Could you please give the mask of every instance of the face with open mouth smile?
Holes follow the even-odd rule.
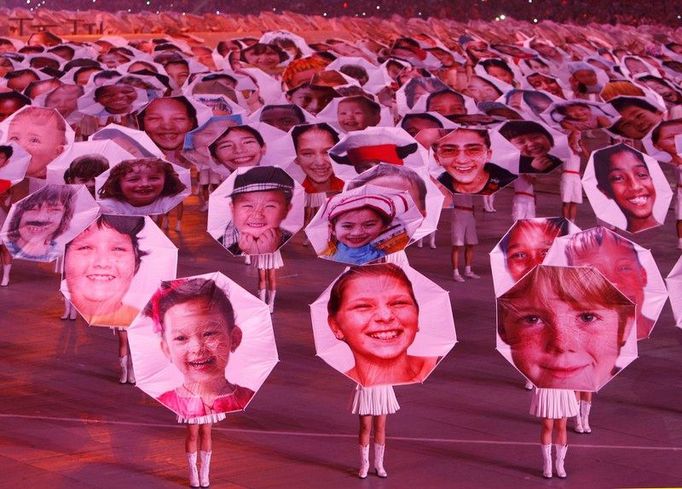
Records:
[[[344,286],[339,310],[328,318],[329,324],[336,337],[346,342],[352,351],[357,362],[383,362],[387,360],[396,361],[407,356],[407,349],[414,341],[418,328],[419,311],[411,293],[403,282],[393,277],[385,275],[361,277],[349,280]]]
[[[359,248],[369,243],[378,237],[385,227],[384,222],[379,214],[370,208],[363,208],[346,212],[337,217],[333,225],[333,234],[339,242],[351,248]]]
[[[188,388],[217,380],[224,381],[226,368],[229,361],[230,353],[235,351],[241,341],[241,328],[229,322],[233,320],[226,318],[217,306],[211,307],[211,302],[205,298],[200,297],[171,306],[164,315],[164,332],[161,344],[162,349],[173,365],[177,367],[184,376],[184,385]]]
[[[25,210],[21,217],[18,230],[20,239],[18,244],[27,243],[47,243],[52,239],[53,235],[59,227],[65,212],[64,205],[57,201],[53,202],[43,202]]]
[[[148,205],[152,203],[162,194],[165,182],[165,173],[161,167],[149,165],[141,164],[135,166],[120,179],[120,186],[124,199],[133,206],[138,207]]]
[[[171,151],[181,149],[185,136],[188,131],[192,130],[194,126],[194,122],[191,117],[186,106],[180,101],[170,98],[158,98],[151,102],[144,111],[143,124],[143,129],[157,146],[163,151]]]
[[[286,197],[282,191],[274,190],[269,191],[251,192],[241,194],[234,196],[231,204],[233,217],[233,222],[235,227],[239,232],[248,234],[255,238],[260,237],[266,230],[279,228],[282,222],[286,217],[290,208],[286,201]]]
[[[221,164],[231,170],[241,167],[252,166],[258,166],[266,151],[265,145],[261,145],[255,136],[246,130],[232,129],[224,136],[219,139],[215,142],[215,157],[218,163]]]
[[[69,244],[65,257],[64,272],[71,300],[79,311],[87,318],[96,315],[112,314],[121,305],[123,297],[127,292],[135,274],[135,254],[130,236],[122,233],[104,224],[93,223]]]
[[[334,175],[333,169],[329,155],[329,150],[334,146],[335,142],[329,132],[322,130],[312,129],[301,134],[298,140],[296,163],[300,166],[308,178],[319,185],[328,182]]]
[[[659,225],[652,214],[656,197],[656,189],[646,163],[629,151],[620,151],[610,156],[608,164],[608,188],[601,190],[616,203],[627,219],[627,231],[635,232]]]
[[[488,179],[488,175],[484,168],[485,163],[490,160],[492,153],[485,140],[481,135],[474,131],[459,129],[451,132],[437,142],[435,149],[436,160],[455,181],[455,188],[458,192],[467,193],[474,193],[480,190]]]

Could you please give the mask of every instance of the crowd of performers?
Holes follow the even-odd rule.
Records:
[[[413,22],[400,27],[381,19],[369,31],[343,26],[344,37],[312,42],[285,30],[269,30],[260,37],[227,37],[213,47],[191,34],[139,40],[107,35],[91,42],[66,41],[46,31],[27,39],[0,38],[0,186],[2,287],[9,286],[13,260],[56,262],[65,306],[63,321],[82,315],[89,325],[113,328],[117,333],[121,383],[135,383],[187,424],[186,449],[191,487],[209,487],[211,425],[246,407],[277,361],[272,324],[283,247],[303,246],[321,258],[349,265],[310,308],[316,347],[324,361],[357,383],[352,411],[359,416],[360,478],[369,475],[370,434],[374,431],[374,469],[379,478],[388,476],[384,466],[386,416],[400,409],[392,386],[425,381],[457,341],[448,293],[410,267],[404,249],[411,244],[435,248],[435,233],[443,208],[451,212],[452,285],[481,278],[472,268],[477,239],[474,207],[510,213],[515,223],[490,254],[498,313],[497,348],[525,378],[532,395],[531,413],[542,420],[543,477],[566,477],[567,418],[576,417],[575,432],[589,433],[592,395],[637,357],[637,341],[648,339],[669,293],[651,254],[627,237],[662,226],[674,195],[666,174],[674,175],[677,248],[682,248],[682,39],[660,26],[644,30],[514,24],[482,23],[450,29],[449,21]],[[193,192],[201,204],[188,212],[207,213],[207,231],[225,250],[258,268],[257,298],[213,269],[195,277],[176,278],[177,249],[164,233],[183,232],[183,202]],[[540,183],[561,203],[561,216],[537,216],[535,187]],[[585,193],[602,225],[582,231],[574,223]],[[679,301],[681,264],[667,277],[672,302]],[[504,187],[514,188],[511,209],[495,207],[495,194]],[[305,238],[294,243],[291,238],[305,226]]]

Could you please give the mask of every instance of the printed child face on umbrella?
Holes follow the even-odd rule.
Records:
[[[123,161],[111,169],[110,173],[106,181],[99,191],[99,196],[103,199],[114,199],[128,204],[134,207],[141,207],[150,205],[162,197],[174,197],[186,188],[171,164],[157,158],[139,158],[141,159],[127,160]]]
[[[682,119],[672,119],[674,120],[663,121],[656,127],[652,133],[652,141],[655,148],[668,154],[671,158],[671,162],[675,164],[682,164],[682,156],[678,155],[675,144],[675,137],[682,133]]]
[[[352,267],[339,278],[332,288],[327,308],[329,326],[338,340],[346,342],[352,351],[355,362],[354,367],[345,374],[364,386],[417,382],[423,380],[437,363],[437,358],[412,356],[406,352],[412,344],[419,329],[419,307],[410,281],[402,270],[394,264],[383,264],[363,267]]]
[[[612,285],[594,269],[538,266],[521,280],[498,300],[498,332],[500,339],[510,347],[513,363],[532,383],[541,388],[557,388],[593,391],[605,384],[618,370],[617,360],[631,330],[634,317],[634,306]]]
[[[292,103],[287,105],[268,105],[263,108],[260,115],[260,121],[266,123],[283,131],[287,132],[296,125],[305,123],[305,117],[301,109]]]
[[[426,100],[426,111],[435,112],[440,114],[444,117],[449,119],[458,116],[466,115],[467,111],[464,98],[457,92],[450,90],[440,90],[429,95]],[[437,127],[442,127],[442,125],[438,125]],[[425,126],[429,128],[434,126]],[[412,134],[413,138],[416,133]]]
[[[363,96],[357,96],[344,99],[338,103],[337,112],[337,120],[341,128],[345,131],[357,131],[362,130],[370,126],[376,126],[380,120],[380,107],[379,105]]]
[[[554,146],[554,140],[550,132],[541,125],[535,122],[529,121],[509,121],[500,129],[500,133],[520,151],[520,156],[519,173],[547,173],[562,164],[561,159],[549,154]]]
[[[164,354],[183,376],[182,386],[161,395],[158,400],[183,416],[194,416],[213,413],[226,412],[243,409],[253,395],[253,391],[231,383],[227,380],[225,371],[230,359],[230,354],[235,352],[242,340],[242,330],[236,325],[233,306],[225,293],[213,280],[195,278],[165,282],[152,298],[145,312],[154,319],[155,327],[161,338],[160,346]]]
[[[623,294],[635,304],[637,316],[637,339],[647,338],[654,325],[654,320],[645,316],[642,312],[645,296],[645,288],[647,284],[647,272],[640,262],[637,251],[631,242],[602,227],[595,227],[572,236],[566,248],[567,261],[570,266],[593,266],[618,288]]]
[[[47,107],[56,109],[63,117],[67,117],[72,113],[77,110],[77,104],[78,98],[82,96],[84,91],[82,87],[77,85],[62,85],[49,93],[45,99],[45,106]]]
[[[495,190],[511,182],[515,178],[508,171],[494,164],[489,162],[492,155],[490,138],[487,131],[474,129],[456,129],[437,141],[434,146],[435,160],[446,172],[437,178],[450,190],[456,193],[470,193],[489,194],[493,192],[491,184],[495,184]]]
[[[328,152],[339,140],[338,134],[327,123],[299,126],[292,131],[292,138],[296,153],[295,163],[300,166],[306,175],[306,179],[315,190],[321,192],[333,191],[332,187],[335,176],[330,157]]]
[[[657,124],[662,120],[663,115],[660,109],[659,109],[644,99],[631,97],[617,97],[610,102],[613,107],[618,111],[621,117],[610,129],[613,132],[624,137],[632,139],[641,139]]]
[[[102,215],[92,224],[66,246],[64,273],[71,301],[88,323],[110,326],[128,326],[137,313],[138,309],[123,303],[123,298],[128,291],[132,281],[140,266],[142,257],[148,253],[141,250],[138,236],[145,224],[144,217]]]
[[[566,233],[566,223],[565,219],[556,218],[554,219],[526,219],[517,221],[510,231],[501,241],[500,246],[505,256],[507,268],[514,282],[517,282],[534,267],[542,263],[555,238]]]
[[[656,220],[653,213],[656,196],[656,189],[647,164],[641,153],[625,145],[618,145],[595,152],[593,156],[595,176],[597,181],[597,188],[608,198],[614,201],[625,216],[627,221],[627,232],[637,232],[661,225]]]
[[[90,154],[81,156],[73,160],[64,174],[64,179],[65,183],[78,185],[80,184],[85,185],[92,196],[95,197],[95,178],[109,168],[109,163],[106,158],[97,154]]]
[[[139,117],[140,129],[144,130],[152,140],[164,153],[181,149],[186,133],[197,127],[196,111],[186,99],[180,98],[158,98],[152,101],[142,112]]]
[[[217,139],[209,147],[210,152],[215,162],[226,167],[228,170],[233,171],[237,168],[242,167],[255,166],[259,165],[266,152],[266,145],[262,136],[258,131],[249,126],[235,126],[229,128]]]
[[[115,84],[98,87],[95,91],[94,97],[96,102],[100,103],[110,114],[129,114],[133,109],[133,104],[137,98],[137,92],[133,86],[126,84]]]
[[[38,178],[45,178],[47,165],[64,151],[67,142],[65,121],[55,110],[37,107],[28,107],[15,115],[9,125],[7,137],[7,142],[15,142],[21,146],[32,156],[27,172],[27,176]]]
[[[236,176],[230,206],[233,221],[228,224],[221,243],[235,255],[245,254],[256,255],[274,252],[288,240],[292,234],[280,226],[291,210],[291,200],[293,195],[294,183],[290,176],[277,167],[256,167]]]
[[[19,202],[13,215],[8,228],[8,243],[10,251],[24,258],[36,260],[51,260],[56,258],[58,252],[55,240],[66,231],[69,226],[74,213],[74,202],[75,190],[70,187],[58,185],[48,185]]]
[[[375,241],[390,228],[397,214],[396,203],[390,196],[366,194],[339,195],[334,196],[328,203],[329,241],[323,254],[333,260],[354,265],[360,265],[374,261],[386,255],[387,251]],[[404,233],[404,229],[399,225],[395,229]]]

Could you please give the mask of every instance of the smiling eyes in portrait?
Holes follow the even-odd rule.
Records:
[[[612,171],[609,175],[609,183],[623,184],[626,180],[626,173],[619,171]],[[651,176],[646,168],[642,167],[634,172],[634,177],[639,180],[647,182],[651,180]]]
[[[370,313],[376,308],[376,302],[371,299],[359,299],[351,302],[346,308],[350,311]],[[385,304],[392,310],[398,310],[415,307],[415,304],[409,296],[405,295],[406,296],[397,296],[390,299]]]

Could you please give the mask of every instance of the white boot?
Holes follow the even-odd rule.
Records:
[[[274,305],[276,294],[276,290],[269,290],[268,293],[268,301],[267,301],[269,308],[271,314],[274,313]]]
[[[189,477],[190,487],[195,488],[199,488],[200,486],[199,479],[199,475],[197,465],[197,453],[195,452],[193,453],[186,453],[188,463],[189,467]]]
[[[201,451],[199,452],[201,465],[199,473],[200,477],[200,487],[205,488],[209,488],[210,484],[209,480],[210,464],[212,452]]]
[[[420,238],[417,242],[417,248],[422,248],[423,246],[423,238]]]
[[[73,307],[70,301],[65,297],[64,298],[64,311],[62,315],[60,317],[61,320],[66,320],[70,318]]]
[[[364,446],[360,444],[360,449],[361,463],[358,475],[359,478],[364,479],[367,477],[369,469],[369,445]]]
[[[0,286],[5,287],[9,285],[10,275],[10,269],[11,271],[12,264],[6,264],[2,266],[2,281],[0,282]]]
[[[69,320],[75,321],[78,317],[78,312],[73,304],[68,299],[64,299],[69,303],[70,312],[69,313]]]
[[[136,380],[133,368],[132,357],[133,356],[129,354],[127,357],[127,383],[134,384],[136,383]]]
[[[567,445],[563,445],[555,444],[555,448],[556,454],[555,463],[557,476],[560,478],[566,478],[567,474],[564,467],[565,458],[567,450]]]
[[[591,433],[591,429],[589,423],[589,416],[591,408],[591,403],[587,401],[581,401],[580,412],[582,419],[582,423],[585,433]]]
[[[265,303],[267,303],[266,299],[267,295],[266,296],[267,292],[266,289],[259,289],[258,292],[258,296],[261,301]]]
[[[128,356],[126,355],[127,356],[119,357],[119,361],[121,369],[120,377],[119,378],[119,383],[124,384],[127,382],[128,374]]]
[[[383,466],[383,460],[385,452],[385,445],[376,444],[375,442],[374,449],[374,453],[375,457],[374,462],[374,467],[376,471],[377,476],[383,478],[387,478],[387,473]]]
[[[429,235],[429,245],[431,249],[436,249],[436,237],[435,232],[434,232]]]
[[[551,444],[546,445],[541,445],[542,449],[543,457],[543,476],[546,478],[552,478],[552,469],[551,448]]]
[[[580,411],[577,416],[575,418],[575,422],[574,431],[577,433],[584,433],[584,428],[582,422],[582,417],[580,413]],[[580,405],[583,401],[579,401]]]

